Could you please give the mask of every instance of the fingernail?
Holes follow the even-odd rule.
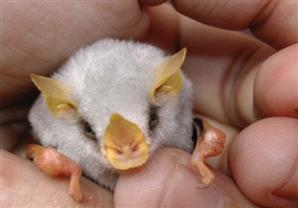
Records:
[[[220,191],[217,189],[215,184],[211,184],[211,185],[205,188],[199,188],[200,183],[200,177],[194,172],[182,165],[177,164],[175,171],[172,178],[169,182],[163,202],[161,204],[162,207],[215,207],[213,208],[220,207],[224,207],[224,198]]]
[[[287,179],[286,178],[286,182],[277,190],[274,193],[279,196],[292,200],[297,200],[298,196],[298,162],[296,162],[296,163],[291,170]]]

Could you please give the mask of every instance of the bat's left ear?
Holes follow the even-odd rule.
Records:
[[[186,48],[184,48],[175,54],[166,58],[166,60],[155,69],[155,81],[150,91],[150,98],[151,102],[155,103],[158,96],[161,95],[177,94],[181,91],[183,83],[181,68],[182,65],[185,59],[186,53]]]
[[[55,117],[62,118],[67,118],[65,119],[73,118],[77,113],[76,103],[70,98],[70,91],[67,86],[64,85],[64,84],[57,80],[47,77],[34,74],[31,74],[31,79],[37,88],[40,90],[44,97],[45,102],[49,110]]]

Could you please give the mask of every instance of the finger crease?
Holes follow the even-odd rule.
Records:
[[[274,0],[269,0],[271,1],[267,1],[260,9],[253,19],[251,20],[250,27],[251,30],[255,30],[258,28],[262,25],[264,25],[267,20],[270,19],[270,18],[278,5],[280,1]]]
[[[242,51],[236,55],[227,68],[223,77],[221,84],[221,93],[222,97],[221,98],[224,111],[226,117],[230,123],[234,124],[239,127],[246,125],[246,120],[241,115],[240,109],[237,105],[237,96],[239,93],[239,89],[241,85],[241,82],[248,72],[250,72],[253,67],[252,64],[256,65],[258,63],[253,63],[257,55],[259,55],[260,51],[265,48],[261,46],[260,46]]]
[[[160,205],[157,207],[165,207],[165,203],[167,202],[168,195],[171,194],[170,191],[171,193],[170,189],[172,185],[172,180],[174,179],[178,169],[179,165],[181,165],[182,164],[178,163],[179,157],[179,155],[176,155],[175,158],[176,162],[175,164],[174,171],[171,171],[171,173],[168,178],[166,182],[165,181],[165,186],[163,188],[161,192],[162,194],[160,202],[158,204]]]
[[[295,159],[291,168],[286,176],[284,181],[273,191],[271,191],[273,192],[268,194],[270,195],[272,194],[280,197],[280,193],[279,195],[280,189],[281,191],[284,187],[285,186],[286,186],[293,174],[295,174],[296,169],[297,171],[298,165],[298,157],[295,158],[297,159]]]

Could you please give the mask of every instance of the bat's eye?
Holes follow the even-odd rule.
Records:
[[[157,109],[158,111],[157,107],[152,105],[151,107],[150,105],[149,114],[149,129],[152,130],[155,128],[158,123],[159,117],[158,119]]]
[[[92,129],[91,125],[86,121],[82,121],[83,130],[85,135],[89,138],[91,139],[95,139],[95,133]]]

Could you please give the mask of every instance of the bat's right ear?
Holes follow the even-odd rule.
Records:
[[[57,80],[47,77],[34,74],[31,74],[31,79],[37,88],[40,90],[44,97],[45,102],[49,110],[55,117],[62,118],[73,118],[75,114],[77,114],[76,106],[77,106],[75,102],[70,98],[70,91],[67,86],[64,85],[64,84]]]
[[[182,73],[181,71],[181,67],[185,59],[186,53],[186,48],[184,48],[175,54],[166,58],[164,62],[159,65],[155,70],[155,79],[156,79],[150,91],[150,95],[149,96],[152,103],[156,103],[156,98],[160,95],[164,95],[177,94],[181,91],[183,83]]]

